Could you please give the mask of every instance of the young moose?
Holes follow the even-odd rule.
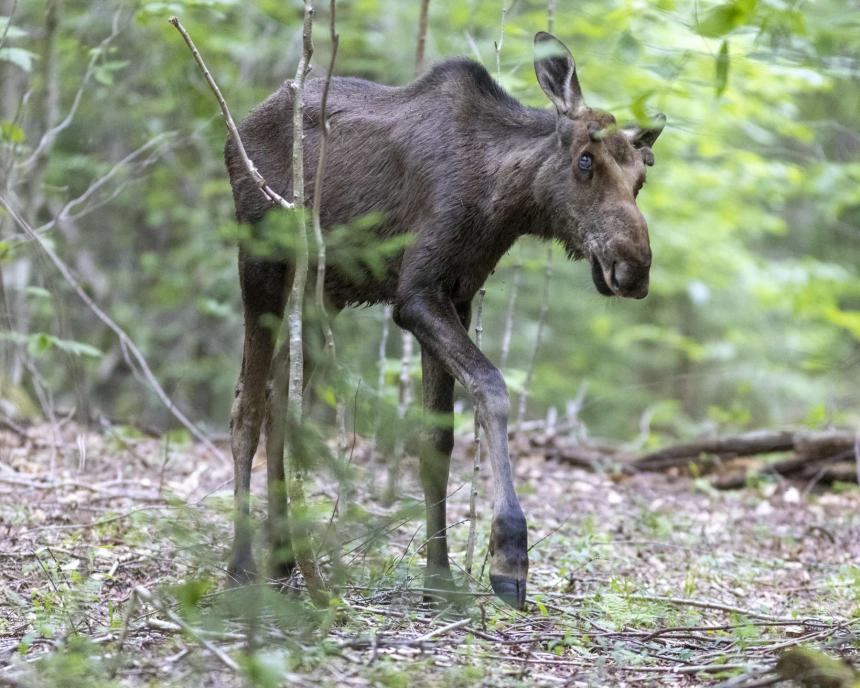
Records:
[[[618,128],[613,115],[585,106],[571,53],[555,36],[542,32],[535,36],[535,70],[538,82],[555,107],[555,112],[525,107],[503,91],[482,66],[466,59],[447,60],[407,87],[393,88],[355,78],[333,78],[328,107],[331,125],[327,169],[322,194],[322,225],[327,229],[371,214],[378,219],[374,232],[381,240],[409,232],[408,247],[388,259],[385,274],[360,277],[331,267],[326,271],[325,294],[333,311],[358,303],[392,303],[395,323],[411,332],[421,344],[424,409],[452,420],[454,380],[459,381],[472,395],[486,440],[494,482],[490,578],[494,593],[517,609],[524,605],[528,565],[526,521],[515,491],[507,441],[509,399],[502,374],[473,343],[468,334],[471,300],[503,255],[524,233],[561,241],[570,257],[590,259],[594,284],[601,294],[641,299],[647,295],[651,257],[647,225],[634,200],[645,182],[645,167],[654,163],[651,148],[666,122],[661,114],[651,128]],[[229,574],[235,581],[247,581],[255,576],[248,508],[250,469],[265,416],[267,430],[270,542],[275,577],[287,575],[292,567],[284,514],[283,419],[269,412],[266,389],[273,367],[287,364],[280,353],[273,366],[272,316],[282,318],[294,267],[287,261],[254,257],[248,247],[240,247],[239,266],[245,317],[244,357],[232,415],[232,449],[235,465],[236,524]],[[446,494],[454,431],[451,422],[433,427],[420,459],[420,476],[425,494],[427,517],[426,588],[453,589],[446,539]],[[253,110],[239,128],[247,152],[271,187],[287,198],[291,193],[292,111],[290,89],[284,86]],[[227,143],[225,154],[239,222],[258,226],[272,207],[249,176],[232,140]],[[308,197],[312,194],[319,143],[322,80],[311,80],[306,87],[305,145]]]

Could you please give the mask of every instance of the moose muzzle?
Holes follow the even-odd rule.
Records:
[[[609,239],[601,250],[592,254],[592,277],[598,291],[605,295],[641,299],[647,296],[649,288],[649,275],[651,263],[651,253],[647,225],[636,205],[617,211],[605,225],[605,236]]]

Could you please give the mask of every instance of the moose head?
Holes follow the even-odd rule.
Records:
[[[667,121],[663,114],[658,114],[647,128],[638,125],[619,127],[613,114],[586,106],[583,98],[573,57],[565,45],[550,33],[540,32],[535,35],[535,72],[540,85],[556,108],[558,141],[571,161],[570,187],[564,190],[568,215],[560,236],[570,255],[590,258],[594,283],[600,294],[642,299],[648,294],[651,253],[647,223],[636,203],[636,198],[645,181],[646,167],[655,164],[652,147]]]

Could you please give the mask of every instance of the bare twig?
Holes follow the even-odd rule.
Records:
[[[304,210],[303,118],[304,114],[303,99],[304,85],[313,49],[312,32],[313,6],[311,0],[304,0],[303,49],[294,80],[289,86],[293,96],[293,147],[292,174],[294,199],[291,203],[272,190],[249,157],[225,100],[193,41],[177,17],[171,17],[170,22],[181,34],[218,102],[231,138],[252,179],[264,195],[273,203],[288,211],[297,209],[297,250],[295,272],[289,298],[288,339],[290,361],[288,395],[289,413],[294,427],[300,427],[303,405],[303,377],[302,322],[303,300],[307,279],[309,250]],[[296,543],[296,560],[314,601],[323,605],[327,601],[306,532],[295,532],[293,538]],[[305,500],[303,486],[303,467],[298,467],[292,478],[289,491],[291,507],[297,517],[292,520],[295,528],[306,529]]]
[[[87,293],[72,273],[68,265],[62,260],[49,243],[44,240],[17,211],[4,196],[0,195],[0,202],[19,226],[31,239],[37,243],[78,296],[100,321],[104,323],[117,337],[127,362],[135,372],[139,373],[172,415],[197,439],[203,444],[212,455],[226,462],[226,459],[203,432],[172,401],[156,378],[139,348],[123,329],[103,311]]]
[[[13,0],[7,21],[7,23],[0,38],[0,49],[3,45],[4,44],[13,21],[14,15],[16,11],[17,7],[17,0]]]
[[[528,397],[541,340],[549,310],[549,296],[552,273],[552,246],[550,245],[547,250],[545,273],[541,309],[539,315],[538,326],[533,347],[526,372],[526,377],[518,399],[517,429],[525,419]]]
[[[288,405],[290,422],[294,429],[300,428],[302,419],[304,382],[303,323],[304,294],[307,282],[309,250],[305,212],[303,125],[304,121],[304,86],[313,50],[312,36],[313,6],[311,0],[305,0],[302,37],[303,50],[294,81],[289,85],[293,98],[293,133],[292,170],[293,202],[292,207],[297,209],[296,220],[296,251],[293,280],[289,297],[288,329],[289,361]],[[304,493],[304,466],[295,465],[289,483],[290,506],[294,517],[290,519],[296,560],[312,598],[318,604],[325,605],[328,601],[309,540],[308,517]]]
[[[132,594],[129,599],[123,617],[122,626],[115,650],[115,656],[108,673],[109,678],[114,678],[120,669],[125,642],[127,638],[132,618],[136,609],[139,598],[137,594]]]
[[[228,668],[238,672],[240,668],[237,662],[204,637],[198,630],[194,628],[149,591],[140,585],[134,588],[134,595],[160,612],[194,639],[217,659]]]
[[[518,248],[516,261],[513,267],[512,281],[507,304],[505,322],[501,346],[500,361],[500,368],[505,369],[509,355],[514,323],[515,308],[518,292],[523,270],[523,265],[522,244]]]
[[[554,33],[555,18],[556,0],[547,0],[547,29],[549,33]]]
[[[118,173],[127,166],[135,162],[146,152],[151,153],[139,164],[143,167],[151,165],[160,153],[162,145],[169,139],[174,136],[174,132],[165,132],[154,137],[124,157],[112,166],[107,172],[90,184],[83,193],[67,202],[52,219],[36,228],[35,232],[42,234],[65,222],[78,220],[116,197],[125,186],[121,184],[105,198],[87,206],[76,213],[71,211],[90,199]]]
[[[0,428],[4,428],[16,434],[20,439],[25,440],[29,439],[29,435],[25,427],[18,424],[10,418],[4,415],[0,415]]]
[[[518,429],[525,419],[527,403],[533,375],[541,340],[549,309],[549,293],[552,274],[552,244],[547,247],[545,270],[544,288],[537,330],[522,389],[518,398],[517,427]],[[549,0],[547,6],[547,19],[549,32],[553,31],[555,3]],[[502,21],[502,32],[497,53],[497,69],[498,67],[499,53],[503,36],[505,15],[503,12]],[[512,9],[517,0],[513,1],[508,11]]]
[[[321,99],[320,112],[320,131],[319,154],[314,183],[312,218],[312,224],[317,246],[317,258],[315,292],[316,303],[324,335],[325,347],[331,359],[332,365],[336,369],[337,361],[335,339],[325,303],[326,246],[321,225],[321,207],[322,193],[328,149],[328,140],[330,127],[327,117],[327,108],[329,91],[339,44],[339,36],[336,30],[336,1],[330,0],[330,19],[331,57]],[[338,445],[341,455],[345,454],[347,445],[345,405],[340,395],[337,395],[336,408],[336,422],[338,433]]]
[[[204,77],[218,102],[230,136],[251,178],[265,196],[274,204],[278,205],[287,210],[291,210],[295,208],[294,204],[287,201],[269,186],[249,157],[239,134],[238,129],[218,86],[204,62],[196,46],[178,18],[174,15],[169,21],[179,32],[190,50]]]
[[[473,468],[471,480],[468,517],[469,521],[469,529],[464,567],[467,573],[471,575],[472,571],[476,536],[477,514],[478,481],[481,459],[480,425],[476,409],[474,421],[474,437],[473,441],[474,447]],[[475,337],[476,346],[480,349],[483,330],[482,321],[483,308],[486,289],[481,287],[478,294],[478,300],[476,312]]]
[[[392,308],[391,304],[384,304],[382,311],[382,331],[378,351],[378,374],[376,390],[379,411],[376,419],[368,463],[368,479],[371,489],[375,481],[379,434],[382,418],[381,412],[384,394],[385,380],[386,350],[389,336]]]
[[[469,625],[471,622],[471,618],[464,618],[452,622],[441,627],[435,629],[417,638],[414,642],[424,642],[444,634],[450,631]]]
[[[496,70],[497,80],[501,80],[501,52],[503,45],[505,30],[505,25],[508,14],[512,11],[519,0],[512,0],[509,5],[506,5],[506,0],[502,0],[502,4],[499,39],[494,43],[496,64]]]
[[[428,24],[428,13],[430,0],[421,0],[418,36],[417,40],[415,70],[415,75],[418,76],[423,72],[425,59],[425,49]]]
[[[638,594],[625,595],[629,600],[652,602],[659,602],[669,604],[716,610],[743,615],[748,617],[765,621],[784,623],[801,623],[798,619],[787,617],[781,617],[716,602],[667,596]],[[575,600],[584,600],[590,598],[585,595],[572,595],[564,593],[545,593],[545,595]]]
[[[397,416],[402,426],[407,416],[412,399],[411,370],[414,340],[410,332],[401,329],[401,360],[399,380],[399,401],[397,409]],[[400,465],[405,449],[405,441],[404,434],[407,428],[401,427],[396,438],[392,456],[389,465],[386,489],[386,499],[392,501],[396,494],[398,477]]]
[[[20,172],[26,174],[35,164],[50,148],[54,143],[59,135],[70,126],[75,117],[85,90],[94,74],[98,61],[104,54],[111,42],[118,36],[121,31],[119,24],[119,11],[114,16],[110,35],[106,37],[93,52],[78,89],[75,94],[71,107],[62,121],[44,133],[30,156],[16,166],[20,168]]]

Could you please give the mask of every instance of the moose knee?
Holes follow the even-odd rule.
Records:
[[[476,400],[480,411],[488,421],[507,422],[510,412],[510,400],[502,373],[497,368],[492,368],[479,378],[476,388]]]
[[[404,330],[409,330],[418,322],[420,317],[424,310],[416,298],[395,302],[391,316],[396,326]]]

